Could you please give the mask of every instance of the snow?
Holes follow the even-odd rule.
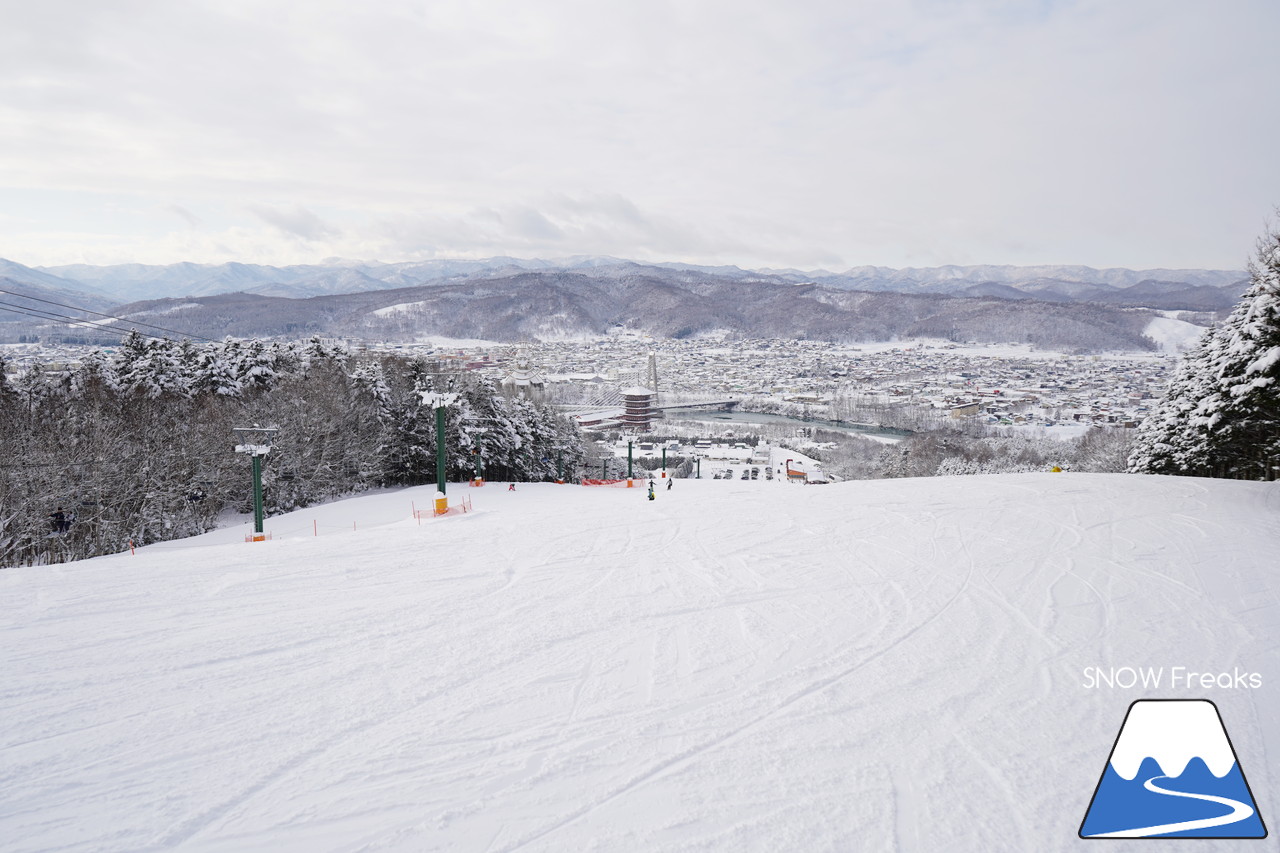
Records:
[[[1280,346],[1274,346],[1265,350],[1253,361],[1248,364],[1245,369],[1245,375],[1250,375],[1256,373],[1263,373],[1272,370],[1280,360]]]
[[[425,301],[415,301],[417,302],[400,303],[374,310],[368,313],[374,316],[381,317],[388,317],[408,313],[429,303]]]
[[[159,309],[149,309],[145,311],[133,312],[131,316],[156,316],[167,315],[202,307],[201,303],[187,302],[174,305]],[[105,322],[114,322],[110,320]]]
[[[1153,318],[1144,330],[1144,335],[1156,342],[1161,353],[1180,354],[1189,348],[1205,334],[1206,328],[1181,320],[1162,316]]]
[[[988,424],[988,429],[992,430],[999,434],[1029,438],[1035,440],[1042,438],[1048,438],[1065,442],[1077,440],[1094,428],[1090,422],[1069,422],[1056,423],[1051,426],[1044,426],[1001,424]]]
[[[1049,360],[1065,357],[1064,353],[1052,350],[1039,349],[1030,344],[1016,343],[978,343],[974,342],[958,343],[942,339],[926,339],[906,339],[894,341],[864,342],[849,345],[849,349],[867,353],[882,353],[886,352],[929,349],[944,350],[968,357],[985,357],[1007,359],[1011,358]]]
[[[1149,476],[1049,473],[851,482],[815,487],[681,479],[648,502],[645,490],[542,484],[449,486],[451,503],[470,496],[474,512],[437,519],[411,515],[430,504],[435,486],[380,492],[266,520],[271,541],[246,544],[247,525],[79,563],[0,571],[0,833],[5,851],[838,850],[1066,850],[1080,843],[1076,833],[1130,703],[1144,690],[1086,687],[1085,667],[1185,666],[1195,672],[1258,671],[1259,689],[1160,689],[1160,697],[1214,699],[1266,820],[1280,806],[1280,673],[1273,664],[1280,609],[1273,558],[1280,544],[1280,485]]]
[[[466,349],[490,349],[496,347],[511,346],[511,344],[475,338],[450,338],[430,334],[422,336],[419,340],[433,344],[436,348],[461,350]]]

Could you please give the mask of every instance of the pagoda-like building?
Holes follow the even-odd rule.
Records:
[[[522,354],[516,360],[513,366],[506,373],[501,384],[506,388],[516,390],[529,396],[540,398],[545,389],[546,379],[546,372],[542,368],[533,366]]]
[[[618,419],[620,426],[639,432],[645,432],[653,429],[652,421],[661,417],[661,413],[657,408],[656,392],[641,386],[634,386],[621,390],[624,407],[623,413]]]

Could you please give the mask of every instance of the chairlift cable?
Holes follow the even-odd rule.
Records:
[[[92,321],[49,312],[28,306],[20,306],[5,302],[0,302],[0,308],[38,319],[64,323],[74,328],[79,328],[87,332],[113,333],[118,334],[128,331],[120,328],[104,325],[91,325]],[[157,340],[170,340],[170,338],[141,331],[137,331],[139,335]]]
[[[183,337],[194,338],[210,342],[217,342],[212,339],[201,336],[179,331],[140,321],[129,320],[84,308],[11,291],[0,289],[0,293],[40,302],[47,304],[95,315],[120,323],[143,326]],[[87,322],[82,319],[75,322]]]

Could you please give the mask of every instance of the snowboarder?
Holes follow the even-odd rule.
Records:
[[[514,482],[511,482],[508,487],[508,491],[515,491],[516,487]]]
[[[648,496],[648,500],[652,501],[655,500],[655,495],[654,484],[652,480],[649,481]]]
[[[669,492],[670,491],[672,486],[672,482],[673,482],[671,478],[668,478],[666,488]]]

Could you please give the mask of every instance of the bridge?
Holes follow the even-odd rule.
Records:
[[[662,406],[657,406],[653,407],[654,410],[663,411],[674,409],[715,409],[732,412],[741,401],[739,400],[726,400],[722,401],[688,403],[684,403]]]

